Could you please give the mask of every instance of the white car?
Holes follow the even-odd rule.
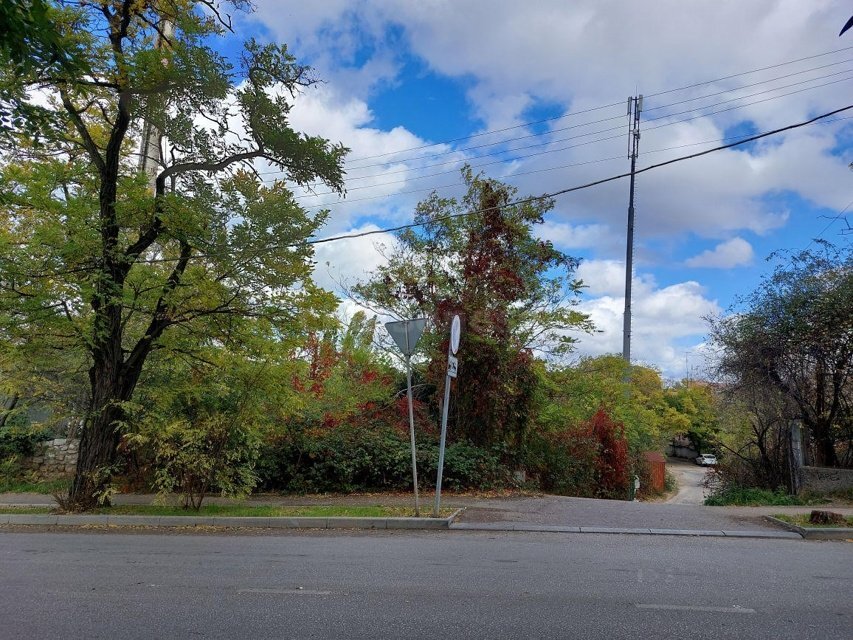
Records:
[[[695,458],[695,464],[702,466],[712,466],[717,464],[717,460],[714,454],[701,454]]]

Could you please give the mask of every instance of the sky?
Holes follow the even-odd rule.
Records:
[[[520,196],[549,193],[629,171],[627,97],[644,95],[637,169],[799,122],[853,104],[853,32],[838,36],[852,9],[842,0],[657,0],[649,2],[622,0],[327,0],[315,2],[256,0],[256,12],[235,22],[236,35],[284,44],[323,81],[299,95],[290,117],[296,129],[339,141],[351,149],[347,162],[347,196],[343,201],[323,188],[298,196],[306,208],[327,207],[332,213],[319,237],[384,228],[412,221],[414,205],[433,189],[447,198],[464,193],[459,170],[464,163],[518,188]],[[774,251],[803,249],[820,237],[849,247],[848,220],[853,221],[853,109],[819,123],[637,175],[632,350],[635,361],[658,367],[666,377],[701,376],[706,366],[706,317],[736,312],[738,296],[748,294],[775,263],[766,259]],[[590,314],[599,332],[581,338],[575,357],[621,352],[628,186],[624,179],[557,197],[556,204],[537,233],[582,262],[576,274],[587,284],[579,309]],[[383,261],[376,243],[392,244],[392,236],[382,234],[317,246],[317,281],[330,288],[357,281]]]

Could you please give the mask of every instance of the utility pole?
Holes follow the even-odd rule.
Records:
[[[151,108],[149,104],[144,121],[138,166],[141,171],[147,174],[151,191],[154,192],[156,188],[156,178],[160,171],[163,159],[162,154],[162,133],[159,129],[151,120]],[[174,25],[168,17],[160,20],[160,30],[155,47],[159,51],[169,46],[169,39],[174,35]],[[165,58],[164,63],[168,62]]]
[[[623,358],[630,371],[631,353],[631,298],[632,286],[633,252],[634,220],[635,216],[634,203],[636,162],[638,154],[640,135],[639,125],[643,102],[643,95],[628,99],[628,115],[630,119],[629,136],[629,157],[631,161],[630,186],[628,214],[626,260],[625,301],[623,320]]]

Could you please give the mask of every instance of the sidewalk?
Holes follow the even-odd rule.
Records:
[[[457,530],[530,531],[655,534],[676,535],[701,535],[800,538],[797,534],[785,531],[765,520],[763,516],[784,513],[808,513],[813,507],[710,507],[694,505],[631,502],[552,496],[481,497],[470,495],[442,494],[442,507],[465,508],[460,515],[442,527]],[[293,506],[322,505],[358,505],[413,506],[413,495],[400,493],[390,494],[381,493],[356,495],[300,496],[259,495],[248,498],[245,504]],[[0,504],[54,505],[53,497],[41,494],[0,494]],[[155,501],[156,495],[118,495],[114,499],[115,504],[149,504]],[[421,510],[426,514],[432,510],[434,495],[421,493]],[[347,521],[328,518],[321,528],[329,528],[333,525],[347,526]],[[826,507],[846,515],[853,515],[853,507]],[[210,503],[234,503],[232,499],[213,497],[206,499]],[[397,528],[395,522],[386,522],[370,528]],[[117,519],[140,518],[144,516],[108,516],[118,525]],[[168,522],[179,521],[191,524],[191,520],[180,517],[169,517]],[[258,519],[255,526],[269,526],[269,519]],[[234,525],[251,522],[244,517],[233,521]],[[201,524],[216,524],[208,516]],[[307,520],[291,518],[295,527],[297,519],[304,526]],[[218,524],[229,524],[228,520],[220,518]],[[415,523],[409,519],[408,528]],[[155,525],[167,524],[159,521]]]

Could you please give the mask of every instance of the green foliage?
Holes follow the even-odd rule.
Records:
[[[154,451],[154,484],[163,495],[179,492],[182,497],[184,508],[199,509],[205,496],[211,491],[217,491],[224,496],[247,495],[258,480],[253,468],[258,448],[258,440],[254,434],[221,416],[209,416],[193,424],[185,421],[173,421],[154,430],[145,442]]]
[[[286,180],[303,186],[320,181],[341,192],[344,147],[295,131],[288,120],[294,94],[314,82],[309,69],[297,63],[285,46],[247,42],[236,67],[218,53],[216,40],[231,27],[207,2],[52,3],[48,15],[64,51],[73,51],[85,74],[57,65],[0,66],[0,99],[9,122],[0,143],[0,339],[9,349],[26,349],[44,364],[50,354],[62,354],[54,378],[87,372],[89,410],[81,443],[81,466],[72,488],[72,499],[85,509],[109,478],[102,473],[114,467],[119,430],[151,354],[160,350],[195,358],[214,345],[251,349],[259,333],[291,346],[304,331],[325,329],[336,300],[311,282],[313,248],[304,241],[324,222],[326,213],[309,214],[286,187]],[[283,171],[282,180],[268,185],[248,165],[260,159]],[[169,147],[143,171],[137,155],[143,141]],[[0,349],[0,370],[13,372],[4,349]],[[42,2],[12,4],[29,10],[34,18]],[[45,99],[36,102],[30,92],[38,86]],[[231,4],[244,11],[249,3],[238,0]]]
[[[49,495],[62,494],[68,490],[68,480],[62,479],[43,481],[37,481],[21,475],[16,459],[8,458],[4,461],[0,461],[0,493],[35,493]]]
[[[705,505],[712,506],[760,506],[764,505],[781,506],[791,506],[807,504],[807,502],[797,496],[789,495],[782,487],[773,491],[752,487],[727,486],[724,490],[714,492],[705,499]]]
[[[141,404],[127,411],[133,417],[126,427],[125,444],[131,452],[148,462],[154,485],[161,494],[180,493],[185,507],[198,510],[209,491],[230,496],[248,495],[257,482],[255,464],[259,453],[262,432],[268,424],[264,402],[271,387],[265,366],[221,349],[208,352],[209,362],[170,361],[157,367],[140,394]]]
[[[399,429],[378,425],[368,428],[360,428],[344,425],[331,429],[309,431],[290,430],[284,436],[266,445],[259,468],[264,488],[299,493],[343,492],[411,489],[411,452],[409,440]],[[482,489],[505,486],[509,483],[510,471],[501,465],[499,453],[483,449],[465,442],[457,442],[447,445],[442,486],[449,490]],[[438,442],[433,438],[422,438],[417,445],[419,478],[422,488],[435,483],[438,458]]]
[[[23,414],[18,414],[15,418],[7,421],[0,429],[0,460],[12,456],[24,457],[31,456],[37,451],[38,444],[50,438],[50,434],[42,425],[30,423]]]
[[[451,437],[486,447],[505,444],[512,450],[519,449],[530,423],[536,392],[533,350],[559,355],[569,352],[574,341],[568,332],[590,330],[589,319],[574,308],[581,285],[571,277],[578,262],[555,249],[549,241],[538,240],[533,231],[553,205],[548,199],[515,205],[516,191],[506,184],[477,175],[467,168],[462,171],[469,191],[461,200],[441,198],[435,193],[417,206],[415,221],[422,226],[400,232],[395,247],[387,252],[388,262],[352,289],[355,297],[372,308],[383,308],[400,317],[426,317],[429,322],[422,340],[422,351],[430,361],[425,379],[437,390],[443,385],[450,321],[456,313],[463,319],[463,336],[458,356],[461,367],[453,395]]]
[[[690,424],[689,418],[669,403],[658,371],[638,365],[631,366],[631,384],[626,384],[625,361],[615,354],[592,358],[583,358],[574,366],[540,370],[540,376],[544,397],[539,423],[545,430],[556,430],[591,419],[602,404],[608,407],[614,419],[623,424],[631,456],[636,457],[644,451],[660,450],[673,435],[686,431]]]
[[[721,431],[720,416],[720,402],[709,385],[699,381],[679,384],[664,391],[664,401],[676,411],[680,419],[679,423],[687,422],[684,432],[698,452],[709,452],[715,448],[720,438]]]
[[[21,69],[52,67],[67,70],[74,69],[68,49],[67,43],[63,43],[61,35],[53,21],[52,8],[48,0],[5,0],[0,6],[0,22],[4,27],[0,34],[0,60],[11,63]]]
[[[526,452],[527,466],[537,477],[543,490],[565,495],[618,499],[623,499],[627,496],[629,481],[629,465],[628,446],[623,425],[612,418],[601,406],[590,419],[575,426],[537,433],[530,438]]]
[[[749,395],[759,388],[777,393],[787,418],[801,420],[818,464],[829,466],[839,465],[838,445],[844,444],[848,450],[853,450],[853,378],[851,372],[853,355],[853,252],[824,241],[816,241],[816,249],[778,257],[782,257],[773,273],[764,279],[757,289],[740,301],[742,307],[737,313],[711,321],[711,338],[720,352],[719,372],[732,382],[733,388]]]

